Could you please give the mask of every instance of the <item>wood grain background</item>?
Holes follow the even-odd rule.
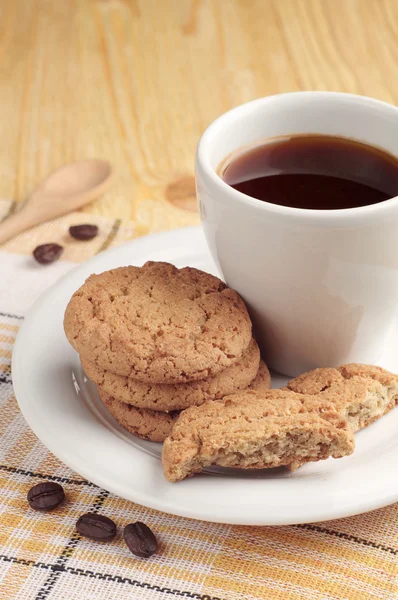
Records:
[[[138,233],[196,223],[198,219],[193,198],[193,157],[198,138],[209,123],[221,113],[238,104],[264,95],[296,90],[339,90],[368,95],[394,103],[398,102],[398,0],[0,0],[0,99],[1,105],[0,196],[22,201],[40,180],[59,165],[81,158],[98,156],[111,159],[118,175],[111,191],[88,207],[87,211],[107,216],[134,219]]]

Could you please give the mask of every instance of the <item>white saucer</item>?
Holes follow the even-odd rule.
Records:
[[[131,264],[140,265],[149,260],[169,261],[180,267],[188,265],[216,273],[200,228],[189,228],[146,237],[98,255],[69,273],[34,304],[20,330],[14,350],[12,366],[14,387],[21,410],[33,431],[52,452],[74,470],[96,484],[122,497],[152,508],[177,515],[216,522],[253,525],[279,525],[327,520],[365,512],[398,501],[398,409],[357,435],[355,453],[349,457],[309,464],[292,474],[281,470],[250,472],[216,469],[176,484],[169,484],[164,478],[160,461],[160,445],[142,441],[124,432],[102,406],[92,385],[85,377],[76,354],[65,338],[62,324],[65,307],[72,294],[92,272],[100,272],[117,266]],[[391,351],[381,366],[398,369],[396,354]],[[275,377],[274,386],[282,385],[284,379]]]

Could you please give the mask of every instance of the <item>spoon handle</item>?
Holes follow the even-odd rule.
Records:
[[[37,224],[37,219],[32,218],[32,214],[28,211],[26,209],[22,209],[21,211],[13,214],[0,223],[0,246],[9,240],[9,239],[30,228]]]

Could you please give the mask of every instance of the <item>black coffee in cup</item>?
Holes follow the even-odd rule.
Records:
[[[312,134],[304,135],[300,134],[271,139],[265,143],[235,153],[221,166],[221,177],[231,186],[247,195],[257,199],[279,205],[305,209],[332,210],[359,207],[379,203],[398,195],[398,157],[378,148],[348,138]]]

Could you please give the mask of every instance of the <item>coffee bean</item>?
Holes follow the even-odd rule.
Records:
[[[124,539],[130,551],[137,556],[147,558],[154,554],[158,547],[157,541],[155,536],[149,527],[143,523],[139,522],[128,524],[124,529]]]
[[[28,491],[27,498],[29,504],[33,509],[45,511],[46,510],[50,510],[62,503],[65,497],[64,491],[61,485],[55,482],[43,482],[34,486]]]
[[[101,541],[111,541],[116,535],[117,528],[115,523],[109,518],[105,516],[93,513],[84,513],[78,520],[76,524],[76,528],[79,534],[94,540]]]
[[[64,248],[58,244],[54,243],[50,243],[46,244],[40,245],[33,250],[33,255],[36,261],[41,264],[49,264],[59,259],[63,252]]]
[[[88,224],[83,224],[79,225],[69,227],[69,232],[72,237],[78,240],[85,241],[91,240],[98,235],[98,228],[96,225]]]

